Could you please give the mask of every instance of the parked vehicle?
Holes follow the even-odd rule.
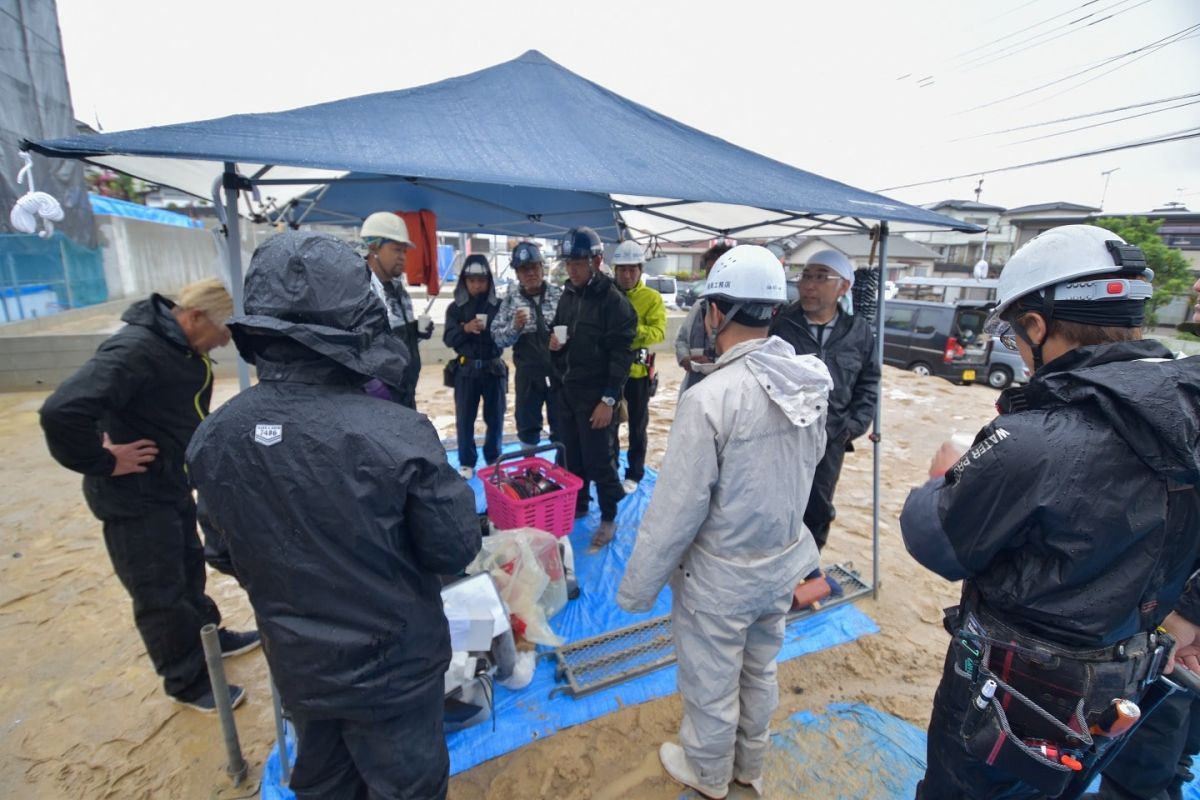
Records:
[[[652,276],[646,274],[643,279],[646,286],[659,292],[662,296],[666,306],[672,308],[677,307],[676,300],[677,285],[676,280],[673,276],[665,275]]]
[[[694,305],[698,297],[699,293],[705,285],[705,281],[690,281],[686,282],[678,282],[677,287],[676,300],[677,306],[681,309],[687,309]]]
[[[987,381],[989,385],[996,389],[1005,389],[1013,383],[1023,384],[1029,381],[1031,373],[1018,352],[1005,346],[999,338],[992,338],[988,345]]]
[[[969,384],[987,375],[987,337],[982,333],[990,304],[980,301],[962,301],[950,304],[924,301],[892,300],[885,303],[884,338],[884,362],[923,375],[936,375],[956,383]]]

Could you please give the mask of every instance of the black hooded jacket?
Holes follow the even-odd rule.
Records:
[[[480,549],[480,532],[472,489],[449,465],[435,430],[424,414],[362,393],[361,382],[386,370],[399,375],[405,363],[388,335],[377,335],[384,309],[370,297],[368,282],[348,247],[328,237],[295,232],[274,237],[256,251],[246,282],[246,315],[229,321],[239,349],[258,366],[259,383],[232,398],[200,425],[186,454],[190,476],[200,495],[204,530],[225,542],[233,569],[251,598],[269,665],[286,707],[309,718],[386,719],[404,712],[415,698],[440,689],[450,656],[449,629],[441,604],[439,575],[458,573]]]
[[[454,300],[447,309],[443,339],[445,344],[468,361],[490,361],[501,357],[501,348],[497,346],[490,329],[500,305],[495,293],[494,281],[489,269],[487,292],[471,297],[466,286],[466,279],[460,276],[456,286]],[[487,314],[487,322],[480,333],[471,334],[464,331],[462,325],[474,319],[479,314]]]
[[[833,380],[833,389],[830,394],[826,426],[829,444],[852,441],[865,433],[873,423],[880,390],[880,371],[876,360],[875,335],[865,318],[840,312],[823,346],[819,345],[810,331],[802,308],[798,302],[782,309],[770,326],[770,332],[784,339],[801,355],[815,355],[825,363]]]
[[[565,325],[568,329],[568,341],[560,350],[551,353],[555,374],[563,387],[566,400],[581,412],[591,411],[605,394],[616,398],[620,397],[634,359],[631,347],[637,328],[637,315],[625,295],[609,277],[597,273],[584,287],[578,288],[568,281],[558,305],[552,326]]]
[[[171,311],[175,304],[156,294],[129,307],[121,319],[128,324],[101,345],[94,356],[52,393],[39,412],[50,453],[63,466],[84,474],[84,495],[92,511],[100,519],[135,517],[154,505],[175,505],[190,497],[190,487],[184,469],[184,451],[197,426],[208,413],[212,390],[212,371],[209,359],[193,350]],[[145,438],[153,440],[160,450],[145,472],[111,478],[116,458],[102,446],[102,433],[108,433],[113,443],[124,444]]]
[[[1001,415],[980,431],[971,450],[941,478],[935,478],[910,494],[900,520],[905,544],[918,561],[949,580],[967,579],[978,591],[983,605],[1019,628],[1072,647],[1106,646],[1155,627],[1177,604],[1185,584],[1197,567],[1200,545],[1200,357],[1175,360],[1159,342],[1141,341],[1076,348],[1044,366],[1026,387],[1010,389],[1001,396]]]

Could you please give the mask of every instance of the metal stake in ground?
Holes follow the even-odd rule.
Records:
[[[241,751],[228,688],[225,676],[217,627],[211,623],[203,626],[200,633],[215,703],[219,715],[228,759],[226,770],[235,787],[240,786],[247,774],[247,766]]]

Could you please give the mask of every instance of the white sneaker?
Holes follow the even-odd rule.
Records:
[[[710,786],[702,784],[699,777],[689,763],[682,747],[672,742],[664,742],[660,747],[659,754],[660,760],[666,773],[675,781],[694,790],[710,800],[724,800],[728,794],[728,786]]]
[[[473,467],[466,466],[462,466],[458,469],[458,473],[466,480],[470,480],[474,477],[475,471]]]
[[[622,487],[625,494],[628,495],[635,493],[638,488],[639,483],[630,479],[625,479],[622,483]]]

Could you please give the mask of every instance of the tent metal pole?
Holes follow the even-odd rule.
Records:
[[[880,392],[875,411],[873,438],[873,519],[872,536],[873,556],[872,593],[873,599],[877,599],[881,582],[880,573],[880,494],[882,441],[883,373],[885,293],[889,228],[887,221],[880,221],[880,254],[876,308],[876,362],[880,375]]]
[[[232,162],[224,162],[223,186],[225,194],[227,260],[235,315],[244,315],[244,293],[239,208],[238,210],[239,179],[236,173],[236,165]],[[245,391],[250,385],[248,365],[239,355],[237,365],[239,388]]]

